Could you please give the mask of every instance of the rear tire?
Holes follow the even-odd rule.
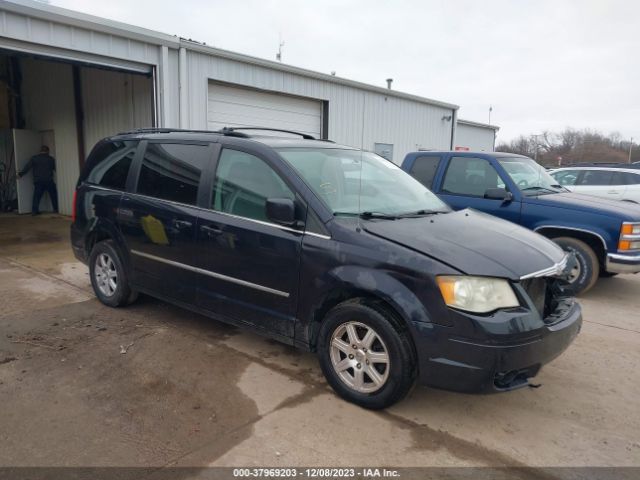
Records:
[[[575,253],[578,263],[578,267],[574,272],[574,276],[566,288],[567,291],[576,296],[585,293],[595,285],[600,273],[600,265],[597,257],[593,249],[583,241],[570,237],[557,237],[552,240],[565,251]]]
[[[130,289],[127,274],[115,245],[112,240],[105,240],[95,244],[91,252],[89,259],[89,266],[91,282],[94,292],[99,300],[104,304],[111,307],[119,307],[134,302],[138,294]]]
[[[318,340],[318,354],[321,368],[328,382],[339,396],[348,401],[369,409],[383,409],[401,400],[410,390],[414,384],[417,372],[414,349],[408,333],[390,312],[380,304],[362,299],[354,299],[342,303],[335,307],[326,315],[320,328]]]

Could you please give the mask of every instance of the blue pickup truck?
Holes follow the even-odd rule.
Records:
[[[408,153],[401,167],[455,209],[473,208],[508,220],[533,230],[553,240],[564,249],[575,253],[577,261],[571,272],[569,287],[575,295],[585,292],[593,286],[598,278],[624,273],[640,273],[640,205],[572,193],[557,183],[544,168],[528,157],[507,153],[432,151]]]

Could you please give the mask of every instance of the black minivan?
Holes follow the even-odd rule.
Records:
[[[582,322],[580,305],[563,292],[563,281],[572,260],[550,240],[516,225],[472,210],[455,211],[394,164],[374,154],[303,135],[267,133],[259,129],[225,129],[218,132],[147,129],[120,134],[99,142],[91,153],[77,185],[71,239],[75,256],[88,264],[94,292],[103,304],[118,308],[132,302],[140,291],[225,322],[243,326],[316,353],[328,382],[343,398],[367,408],[384,408],[404,397],[418,378],[422,384],[459,391],[503,391],[525,386],[543,365],[562,353],[578,333]]]

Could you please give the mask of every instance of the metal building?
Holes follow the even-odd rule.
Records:
[[[454,149],[460,150],[483,151],[494,151],[495,147],[496,135],[499,127],[493,125],[459,119],[457,121],[455,143]]]
[[[407,152],[422,149],[451,149],[456,145],[457,105],[451,104],[223,50],[149,30],[28,0],[1,1],[0,6],[0,78],[0,143],[4,143],[5,165],[25,163],[41,143],[48,144],[58,161],[57,179],[61,212],[70,214],[73,189],[86,155],[99,138],[137,127],[161,126],[200,129],[218,129],[224,126],[259,126],[298,130],[341,143],[375,151],[399,164]],[[17,181],[18,196],[22,199],[21,212],[30,210],[30,196],[27,178]],[[11,150],[15,161],[6,155]]]

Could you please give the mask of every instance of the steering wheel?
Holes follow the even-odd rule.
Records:
[[[523,180],[518,181],[517,185],[520,187],[528,187],[529,184],[527,180],[525,179],[521,179]]]

